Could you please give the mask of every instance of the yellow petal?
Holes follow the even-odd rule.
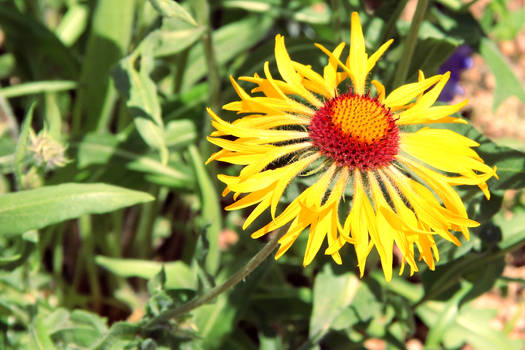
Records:
[[[368,72],[367,69],[367,56],[365,46],[365,42],[359,17],[358,12],[353,12],[351,16],[351,32],[350,51],[348,63],[348,67],[352,74],[352,80],[355,93],[362,95],[364,95],[366,78]]]
[[[272,231],[285,225],[289,222],[295,219],[300,211],[300,207],[297,202],[292,202],[282,213],[269,223],[260,229],[250,235],[253,238],[258,238],[263,236]]]
[[[354,74],[339,58],[340,57],[336,56],[322,45],[315,42],[315,46],[322,50],[329,58],[331,62],[332,61],[337,62],[337,63],[353,81],[356,78],[353,78]],[[338,84],[338,81],[336,81],[335,86],[339,85]],[[339,80],[339,79],[340,78],[336,79]]]
[[[448,117],[448,116],[461,110],[468,103],[468,99],[453,105],[434,106],[424,110],[411,108],[398,114],[399,118],[397,122],[398,125],[418,124],[441,123],[459,123],[468,124],[468,122],[460,118]]]
[[[486,165],[474,150],[469,147],[478,146],[476,142],[450,130],[423,128],[414,133],[401,134],[400,148],[407,153],[416,158],[438,169],[449,172],[461,174],[465,174],[475,170],[484,173],[493,173],[493,169]]]
[[[212,125],[218,130],[225,133],[225,134],[240,137],[256,137],[264,140],[264,143],[271,143],[306,138],[308,137],[308,132],[277,130],[260,130],[249,128],[245,128],[233,125],[222,120],[212,111],[208,108],[208,112],[212,117]]]
[[[314,161],[320,157],[321,153],[317,153],[311,156],[295,162],[287,166],[286,172],[281,176],[277,182],[277,184],[272,196],[271,203],[271,212],[272,218],[275,218],[275,212],[280,199],[286,187],[294,177],[295,177]]]
[[[377,91],[377,98],[381,104],[382,103],[383,103],[385,96],[385,88],[383,84],[376,80],[372,80],[371,83],[373,84]]]
[[[271,198],[268,194],[263,199],[252,211],[243,224],[243,230],[244,230],[258,217],[269,207]],[[271,189],[264,189],[266,190],[270,193]]]
[[[300,75],[294,70],[293,64],[286,49],[284,42],[284,37],[278,34],[275,38],[275,57],[277,65],[279,72],[285,81],[293,87],[301,97],[305,98],[308,102],[315,106],[321,106],[322,104],[314,95],[303,87],[302,83],[302,79]]]
[[[367,65],[367,73],[371,71],[374,67],[376,63],[379,59],[390,46],[393,42],[395,40],[391,39],[386,42],[373,54],[368,58]]]
[[[255,115],[247,116],[236,120],[231,124],[233,125],[246,128],[264,129],[268,129],[275,128],[280,126],[295,125],[309,125],[311,120],[309,117],[305,117],[291,114],[282,114],[280,115]]]
[[[328,63],[324,68],[323,73],[327,88],[330,95],[326,97],[332,98],[336,96],[338,83],[337,78],[337,73],[338,61],[341,54],[345,46],[344,41],[335,48],[333,52],[331,52],[331,56]]]
[[[253,205],[262,201],[267,197],[271,196],[271,192],[272,188],[265,188],[261,190],[250,193],[233,203],[225,207],[225,210],[236,210],[245,208]]]
[[[407,84],[401,86],[393,91],[388,95],[384,101],[384,105],[387,107],[392,108],[405,105],[414,99],[419,94],[423,92],[436,83],[442,79],[442,75],[436,75],[420,82]]]

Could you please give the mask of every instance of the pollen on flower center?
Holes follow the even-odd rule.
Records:
[[[375,98],[355,94],[347,93],[327,101],[316,113],[312,119],[309,128],[309,134],[313,144],[319,148],[320,152],[341,165],[362,169],[376,168],[388,165],[393,161],[399,150],[399,131],[391,112]]]
[[[341,129],[342,133],[360,141],[370,144],[377,140],[380,140],[387,132],[389,128],[389,111],[382,105],[375,100],[370,98],[358,95],[343,95],[342,98],[336,99],[330,104],[332,122]]]

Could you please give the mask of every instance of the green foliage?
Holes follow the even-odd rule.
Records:
[[[337,266],[321,256],[305,269],[302,265],[304,237],[277,263],[270,258],[258,260],[258,266],[235,286],[193,308],[183,309],[225,284],[261,250],[262,244],[240,230],[245,212],[224,210],[230,199],[221,199],[216,173],[233,174],[237,169],[204,163],[214,150],[205,141],[211,130],[205,107],[218,108],[236,97],[228,76],[262,74],[266,60],[275,77],[274,34],[283,33],[291,57],[320,71],[327,57],[312,44],[316,41],[333,50],[341,38],[348,43],[350,10],[359,10],[370,50],[390,37],[396,40],[372,74],[389,85],[401,64],[405,64],[407,81],[416,81],[419,68],[428,76],[434,74],[459,45],[468,44],[481,55],[495,76],[494,109],[512,95],[525,102],[525,90],[495,42],[513,39],[523,27],[524,10],[509,11],[506,0],[491,1],[479,21],[469,13],[469,3],[457,0],[431,1],[422,21],[410,62],[402,54],[410,24],[399,17],[407,1],[225,0],[111,0],[85,1],[57,0],[0,0],[0,148],[0,348],[5,349],[362,349],[370,339],[381,339],[389,349],[404,349],[408,338],[419,337],[427,349],[459,349],[466,343],[477,349],[521,349],[525,341],[507,338],[510,321],[503,332],[491,326],[496,311],[477,307],[475,300],[496,287],[504,292],[509,281],[502,277],[507,254],[525,246],[525,204],[522,199],[508,200],[507,189],[522,195],[525,184],[525,153],[488,139],[470,125],[444,125],[480,143],[477,152],[491,167],[497,167],[498,179],[490,179],[491,201],[476,188],[458,187],[470,217],[481,223],[459,247],[436,237],[441,259],[433,272],[423,267],[410,279],[406,272],[387,284],[372,253],[366,276],[359,278],[352,249],[342,248],[344,266]],[[293,200],[302,186],[312,179],[302,178],[283,197],[283,202]],[[173,319],[161,318],[169,311],[185,309]],[[423,337],[421,327],[429,328]]]
[[[514,95],[518,97],[521,101],[525,103],[525,89],[518,78],[517,78],[494,43],[488,39],[484,38],[481,42],[480,49],[480,53],[496,77],[496,89],[494,93],[494,100],[493,109],[495,109],[508,97]]]

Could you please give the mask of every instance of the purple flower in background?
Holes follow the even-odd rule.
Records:
[[[471,57],[472,49],[466,45],[461,45],[456,50],[443,65],[440,66],[439,70],[439,74],[442,74],[450,70],[451,75],[449,80],[442,91],[438,99],[440,101],[448,102],[452,100],[456,94],[462,95],[464,92],[463,88],[459,85],[460,76],[463,71],[473,66],[473,61]]]

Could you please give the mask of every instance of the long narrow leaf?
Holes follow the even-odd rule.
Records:
[[[20,234],[32,229],[39,229],[52,224],[79,217],[84,214],[97,214],[109,212],[128,206],[153,200],[152,196],[146,193],[104,184],[85,184],[70,183],[52,186],[48,186],[36,189],[6,194],[0,197],[0,234]]]

